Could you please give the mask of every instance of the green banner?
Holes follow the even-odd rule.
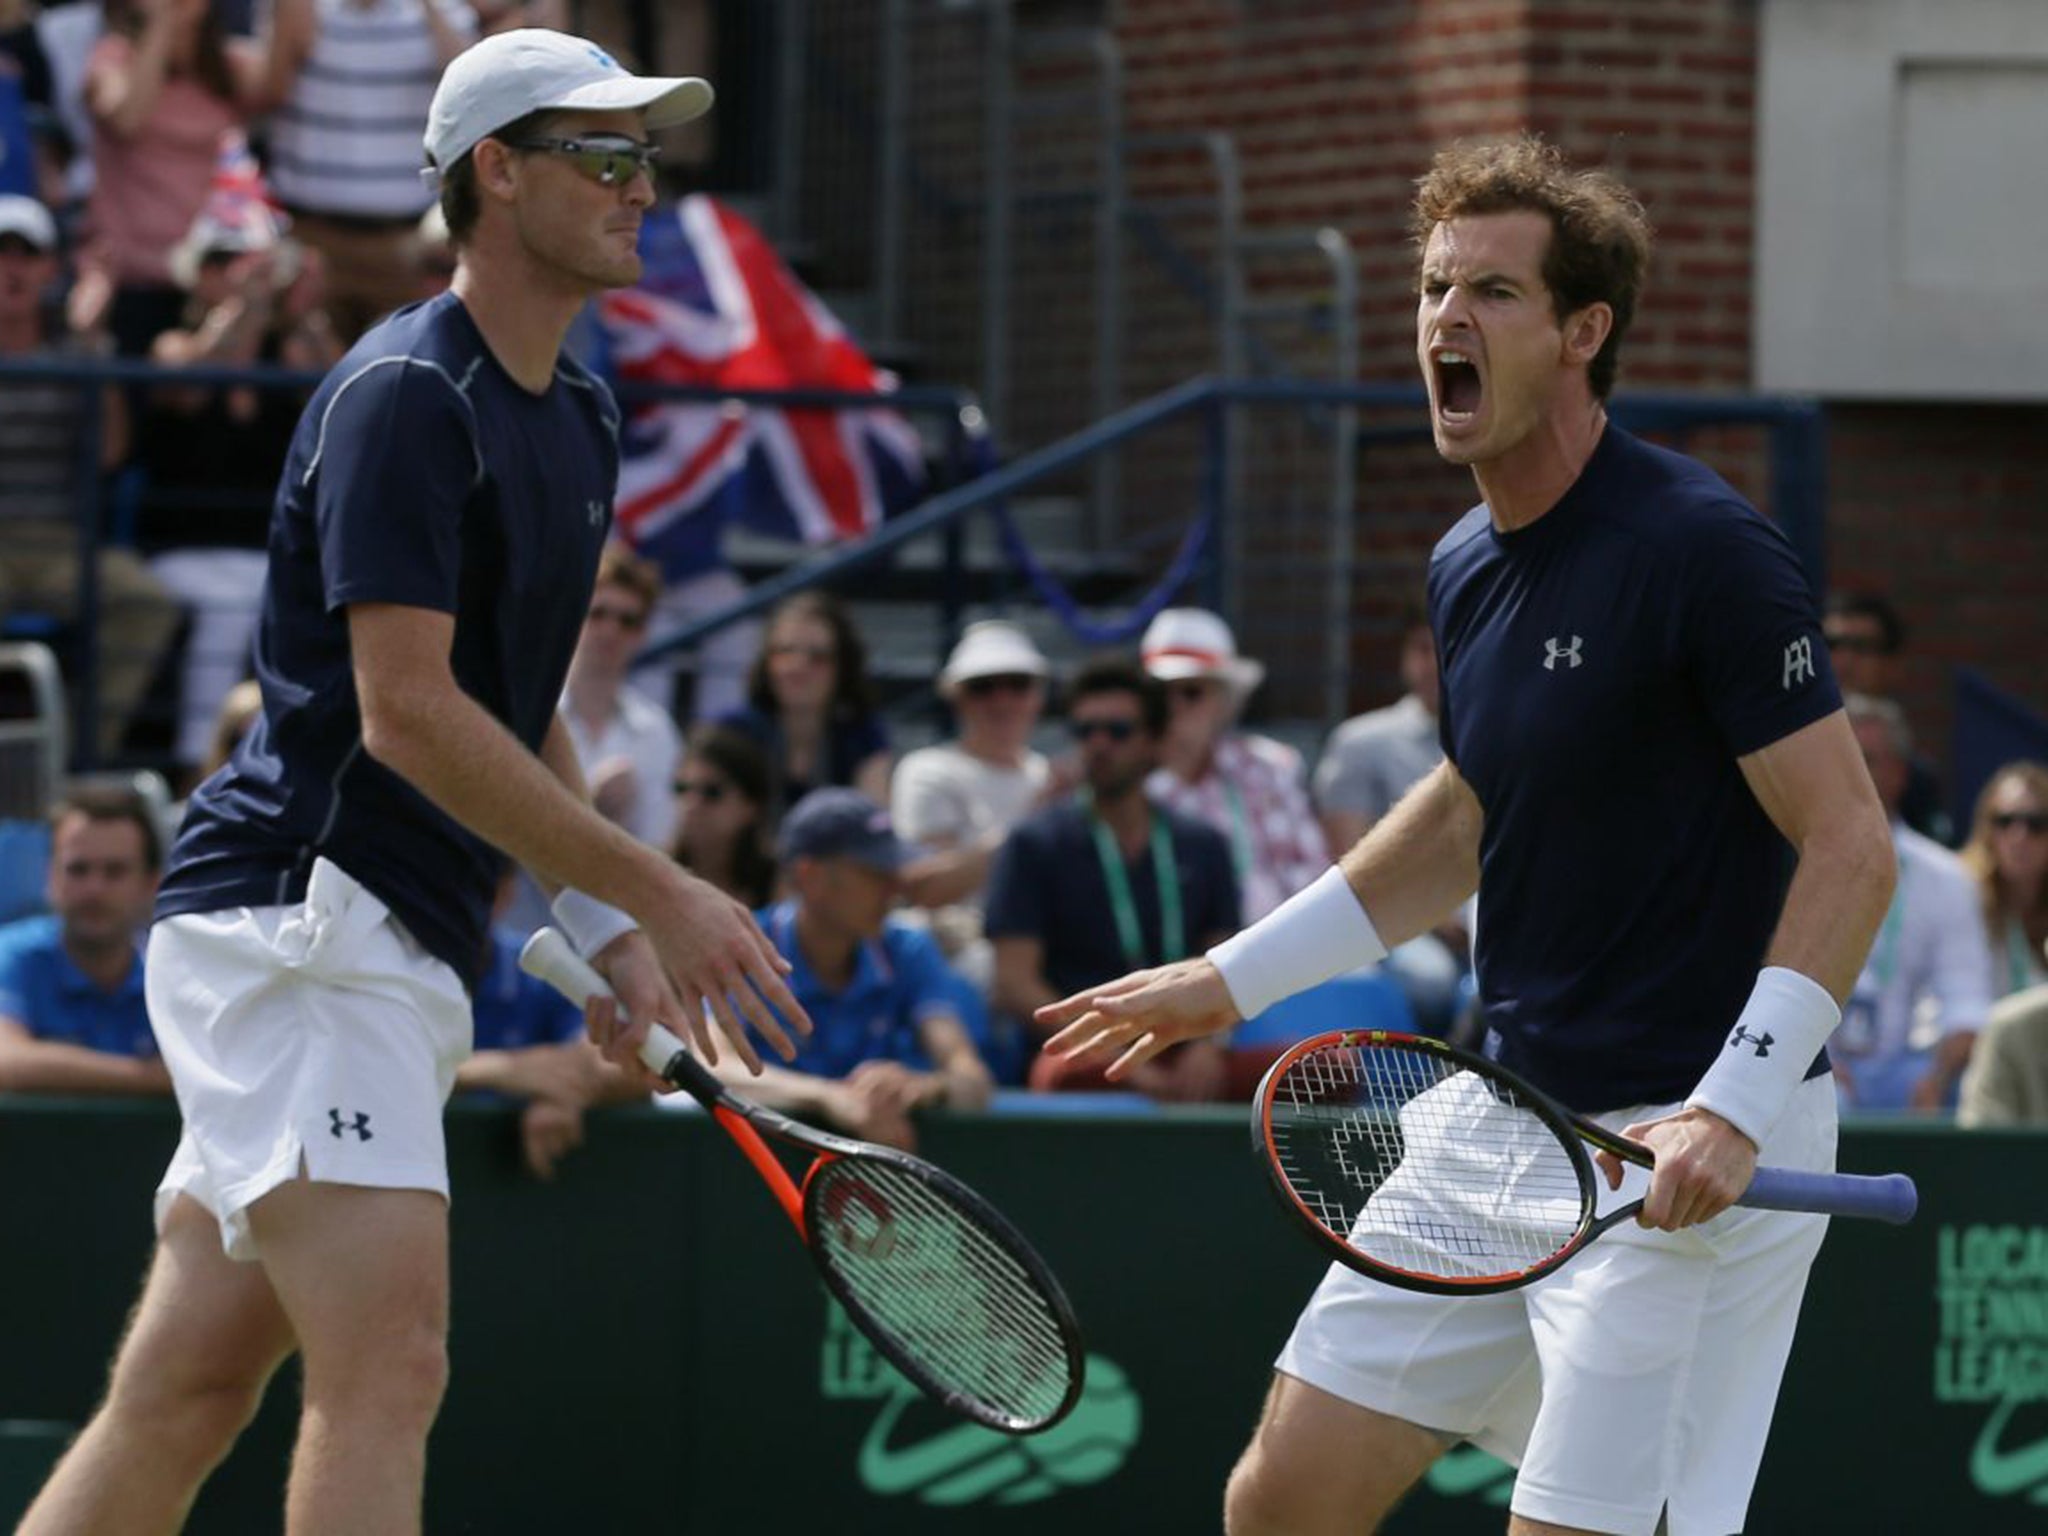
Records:
[[[453,1384],[431,1449],[428,1527],[437,1532],[879,1532],[883,1534],[1217,1532],[1224,1481],[1256,1418],[1277,1351],[1322,1266],[1272,1206],[1234,1110],[1110,1118],[961,1118],[932,1126],[923,1149],[998,1203],[1042,1250],[1072,1294],[1089,1341],[1087,1392],[1073,1417],[1047,1434],[1019,1441],[958,1422],[913,1394],[838,1313],[758,1179],[705,1117],[634,1110],[599,1116],[553,1185],[524,1177],[509,1114],[460,1106],[452,1112]],[[1876,1127],[1845,1132],[1844,1167],[1911,1172],[1921,1183],[1921,1217],[1908,1229],[1835,1222],[1816,1272],[1749,1522],[1756,1532],[2041,1532],[2048,1510],[2048,1136]],[[19,1500],[65,1426],[83,1422],[148,1254],[150,1194],[177,1135],[169,1107],[0,1102],[0,1422],[34,1425],[0,1461],[0,1500]],[[212,1482],[188,1530],[230,1536],[276,1528],[297,1392],[281,1381],[241,1446]],[[1484,1453],[1462,1448],[1443,1458],[1386,1527],[1395,1536],[1499,1535],[1513,1474]]]

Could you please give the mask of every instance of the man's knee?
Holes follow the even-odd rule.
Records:
[[[432,1422],[445,1393],[449,1372],[445,1333],[433,1320],[421,1319],[411,1324],[382,1330],[376,1336],[328,1349],[308,1349],[305,1356],[306,1400],[331,1413],[369,1415],[388,1422],[419,1426]]]
[[[178,1448],[183,1455],[206,1467],[221,1461],[256,1414],[277,1360],[228,1354],[179,1362],[153,1353],[147,1358],[127,1354],[117,1361],[108,1392],[107,1413],[129,1434],[148,1433]]]

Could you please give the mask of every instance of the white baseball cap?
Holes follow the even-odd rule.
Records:
[[[937,688],[942,698],[952,699],[961,684],[977,678],[1001,676],[1026,676],[1044,679],[1050,672],[1049,663],[1027,633],[1015,625],[998,619],[969,624],[937,678]]]
[[[423,146],[434,171],[445,172],[486,137],[533,112],[549,109],[605,111],[644,110],[648,129],[668,127],[694,119],[710,109],[714,93],[708,82],[696,77],[664,78],[634,76],[594,42],[547,29],[524,27],[487,37],[456,57],[443,72],[429,110]]]
[[[58,242],[56,225],[50,211],[36,199],[17,194],[0,195],[0,235],[15,235],[44,253],[54,250]]]

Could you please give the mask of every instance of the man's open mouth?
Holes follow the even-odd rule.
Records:
[[[1465,420],[1476,414],[1481,403],[1483,391],[1479,370],[1466,354],[1452,349],[1437,353],[1434,362],[1436,373],[1436,397],[1439,413],[1446,419]]]

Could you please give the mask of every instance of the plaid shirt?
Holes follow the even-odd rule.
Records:
[[[1192,785],[1163,767],[1151,775],[1146,788],[1156,800],[1215,827],[1229,840],[1242,888],[1242,917],[1249,926],[1322,874],[1332,860],[1307,793],[1301,755],[1281,742],[1244,732],[1225,735],[1212,753],[1211,772]]]

